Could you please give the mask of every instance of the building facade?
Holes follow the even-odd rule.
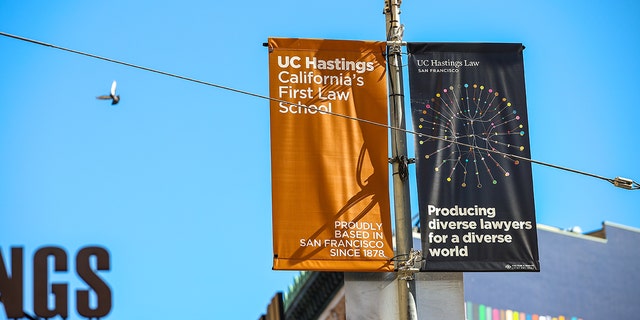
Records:
[[[584,233],[538,225],[538,241],[541,268],[541,272],[468,272],[463,274],[466,320],[557,320],[578,320],[640,319],[640,272],[636,269],[640,262],[640,230],[606,221],[600,230]],[[268,312],[261,318],[271,320],[285,319],[306,320],[323,320],[346,319],[346,304],[343,273],[329,272],[303,272],[298,277],[289,292],[278,300],[272,300],[271,304],[282,303],[281,318],[267,318],[273,314]],[[419,238],[414,241],[419,246]]]

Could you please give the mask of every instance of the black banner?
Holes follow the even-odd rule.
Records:
[[[532,177],[529,144],[529,132],[525,92],[522,44],[408,43],[411,105],[414,130],[420,134],[416,137],[416,163],[422,244],[426,260],[425,271],[539,271],[539,265]]]

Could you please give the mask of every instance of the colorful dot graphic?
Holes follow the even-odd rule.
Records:
[[[444,181],[458,184],[463,187],[472,186],[482,188],[484,184],[496,185],[503,179],[510,177],[512,172],[520,162],[514,156],[523,156],[527,139],[525,125],[515,105],[494,88],[481,84],[464,83],[460,85],[451,85],[435,93],[429,101],[422,103],[423,107],[420,111],[419,123],[417,127],[420,133],[418,142],[426,152],[420,156],[433,164],[433,171],[442,176]]]

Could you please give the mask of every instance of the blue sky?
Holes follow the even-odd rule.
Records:
[[[269,114],[269,101],[0,36],[0,249],[6,261],[11,246],[25,248],[25,309],[31,310],[31,273],[33,253],[41,246],[55,245],[66,249],[70,263],[80,247],[101,245],[110,251],[111,270],[101,274],[113,290],[113,308],[107,319],[158,319],[209,317],[217,319],[257,319],[275,292],[286,289],[297,272],[272,271]],[[588,2],[547,0],[527,3],[508,1],[404,1],[400,20],[405,26],[404,40],[420,42],[523,42],[532,158],[610,178],[618,176],[639,180],[637,124],[640,112],[634,97],[640,66],[636,58],[640,43],[640,5],[635,1]],[[385,40],[384,2],[360,1],[305,2],[133,1],[84,2],[0,1],[0,31],[262,95],[268,95],[267,50],[261,45],[270,37]],[[640,191],[621,190],[602,180],[533,164],[537,223],[563,228],[579,226],[585,231],[597,230],[605,220],[640,229]],[[94,97],[107,93],[113,79],[123,100],[116,107]],[[71,292],[83,286],[71,268],[68,273],[53,273],[53,281],[70,283]],[[77,319],[75,299],[70,297],[70,319]],[[412,183],[412,204],[417,214],[416,183]]]

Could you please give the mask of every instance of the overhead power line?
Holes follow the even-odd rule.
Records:
[[[382,127],[392,130],[399,131],[421,137],[425,137],[479,150],[482,151],[506,156],[536,164],[607,181],[617,187],[629,190],[640,190],[640,184],[630,179],[620,177],[610,178],[578,170],[528,158],[491,149],[476,146],[457,141],[435,136],[425,134],[368,120],[328,111],[322,111],[327,114]],[[10,38],[60,50],[129,67],[159,74],[216,88],[267,100],[284,103],[302,108],[309,109],[309,106],[289,102],[284,100],[229,87],[180,75],[146,67],[93,54],[67,48],[44,42],[11,34],[0,31],[0,35]]]

